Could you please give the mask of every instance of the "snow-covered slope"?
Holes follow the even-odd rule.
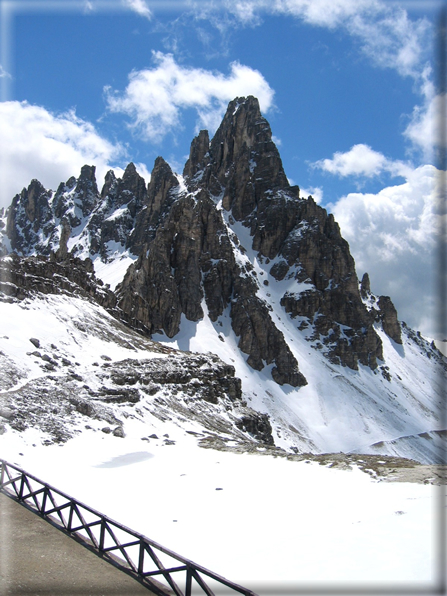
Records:
[[[259,284],[258,295],[272,307],[270,313],[300,365],[300,370],[309,382],[305,387],[280,386],[271,379],[269,367],[257,372],[247,365],[245,355],[238,349],[238,339],[232,330],[228,309],[214,324],[207,315],[206,304],[201,304],[206,316],[200,321],[195,323],[182,319],[180,333],[171,340],[162,335],[153,335],[154,339],[164,344],[195,351],[211,351],[235,366],[237,375],[241,378],[244,395],[250,406],[269,415],[274,430],[275,444],[289,450],[320,452],[346,452],[385,453],[405,456],[427,463],[444,462],[445,435],[438,432],[436,442],[427,433],[445,430],[443,393],[445,364],[441,355],[434,346],[410,329],[402,324],[402,345],[397,344],[386,335],[379,324],[375,328],[383,343],[383,361],[375,371],[363,365],[357,371],[330,363],[324,355],[324,349],[315,349],[315,342],[309,341],[310,333],[298,329],[301,320],[291,319],[280,304],[280,299],[289,286],[298,287],[295,280],[276,281],[269,273],[273,260],[266,266],[252,248],[247,229],[234,223],[240,244],[244,245],[243,265],[250,264],[258,279],[269,282]],[[411,441],[398,441],[409,435],[414,436]]]
[[[8,444],[8,436],[35,437],[40,444],[62,443],[79,434],[110,433],[122,439],[130,432],[148,440],[149,435],[157,436],[161,442],[170,442],[165,423],[181,429],[183,434],[192,432],[203,444],[274,444],[268,419],[250,409],[242,398],[239,380],[234,377],[234,369],[211,354],[202,355],[180,352],[153,342],[124,326],[91,300],[73,296],[41,295],[19,301],[0,301],[0,315],[2,322],[2,334],[0,338],[0,431]]]

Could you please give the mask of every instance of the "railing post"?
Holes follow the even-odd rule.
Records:
[[[104,549],[105,533],[105,521],[103,517],[101,517],[100,532],[99,546],[99,550],[101,553]]]
[[[71,532],[73,516],[74,508],[74,504],[73,500],[71,500],[70,505],[69,515],[67,525],[67,529],[70,533]]]
[[[0,460],[1,469],[0,482],[0,489],[4,488],[3,487],[4,482],[5,466],[5,462],[2,460]]]
[[[41,512],[42,515],[45,515],[45,511],[47,498],[48,492],[48,486],[46,485],[44,485],[44,489],[42,501]]]
[[[142,575],[144,571],[144,552],[145,552],[143,539],[140,538],[139,553],[138,572],[141,576]]]
[[[22,471],[21,477],[19,495],[19,500],[22,500],[23,498],[23,492],[25,481],[24,479],[25,477],[24,473]]]
[[[192,576],[191,567],[187,564],[186,571],[186,579],[185,592],[185,596],[191,596],[192,590]]]

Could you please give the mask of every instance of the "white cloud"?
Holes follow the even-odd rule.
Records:
[[[412,142],[414,146],[422,151],[423,157],[427,160],[433,160],[435,149],[445,143],[446,136],[445,107],[447,100],[447,94],[441,94],[428,98],[423,106],[415,106],[410,123],[403,134]],[[442,135],[442,126],[444,130]]]
[[[362,50],[375,64],[381,67],[395,69],[401,76],[410,76],[420,83],[420,77],[427,61],[431,56],[431,39],[434,32],[428,20],[424,18],[416,20],[411,20],[406,12],[400,8],[395,7],[391,8],[384,3],[373,3],[381,8],[377,13],[377,18],[370,19],[368,13],[357,15],[344,24],[350,34],[360,42]]]
[[[323,198],[323,189],[320,187],[312,187],[306,188],[300,187],[300,197],[305,198],[309,198],[307,197],[312,196],[316,203],[319,204],[322,202]]]
[[[360,44],[361,51],[371,59],[378,66],[396,69],[402,76],[410,76],[419,81],[425,62],[431,57],[431,40],[433,33],[430,23],[426,18],[410,19],[407,12],[397,5],[391,5],[381,0],[232,0],[225,0],[224,5],[241,24],[258,25],[263,14],[280,14],[299,19],[308,24],[331,29],[342,28]]]
[[[274,11],[300,18],[311,24],[325,27],[334,28],[345,23],[346,19],[351,18],[356,15],[366,13],[375,14],[378,9],[378,2],[369,0],[277,0],[272,7]]]
[[[384,155],[373,150],[369,146],[362,144],[354,145],[347,153],[336,152],[331,160],[327,158],[313,163],[314,166],[330,173],[344,177],[350,175],[363,175],[369,177],[379,174],[383,169],[386,159]]]
[[[123,93],[113,92],[109,87],[105,89],[107,103],[110,111],[124,113],[131,117],[133,127],[139,131],[145,138],[158,141],[181,124],[181,109],[196,108],[200,126],[214,132],[220,122],[228,102],[238,96],[254,95],[259,99],[261,110],[265,113],[272,107],[274,93],[260,72],[236,62],[231,63],[229,75],[199,68],[184,67],[176,63],[172,55],[153,51],[154,68],[131,72],[129,76],[129,84]]]
[[[97,177],[99,187],[107,170],[112,168],[109,164],[123,154],[122,148],[112,144],[101,136],[90,123],[82,120],[72,111],[59,115],[52,114],[42,107],[30,105],[26,102],[9,101],[0,103],[0,145],[3,149],[0,158],[0,206],[8,206],[14,196],[30,183],[32,178],[38,178],[45,187],[55,189],[60,182],[66,180],[73,175],[77,176],[84,164],[96,165]]]
[[[124,5],[134,11],[138,14],[150,20],[152,18],[152,14],[145,0],[122,0]]]
[[[366,271],[370,274],[372,293],[391,296],[397,308],[399,318],[430,336],[435,336],[437,328],[436,302],[438,275],[446,273],[438,271],[437,264],[438,242],[442,242],[439,209],[436,187],[438,170],[429,164],[417,168],[407,175],[407,181],[403,184],[386,188],[376,194],[350,193],[329,207],[340,226],[343,237],[349,242],[359,277]]]
[[[257,17],[256,11],[257,5],[250,0],[237,0],[231,3],[232,5],[232,10],[239,21],[240,20],[242,23],[252,25],[261,23],[258,16]]]
[[[370,178],[378,175],[384,172],[388,172],[395,176],[407,176],[411,171],[411,166],[401,161],[388,159],[381,153],[364,144],[356,144],[348,152],[336,152],[331,159],[326,158],[313,163],[312,166],[341,177],[352,176],[364,176]]]
[[[137,171],[144,179],[147,185],[150,181],[151,177],[151,173],[147,168],[146,164],[145,164],[141,162],[134,163],[135,166]],[[114,168],[115,172],[116,174],[116,168],[115,170]]]

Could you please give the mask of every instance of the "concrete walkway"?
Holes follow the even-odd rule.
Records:
[[[102,559],[34,513],[0,492],[0,595],[16,596],[24,594],[52,596],[110,596],[114,595],[127,596],[151,596],[151,592],[135,580],[106,561]]]

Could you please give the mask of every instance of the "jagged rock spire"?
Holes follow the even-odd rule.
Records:
[[[258,100],[250,95],[246,98],[237,98],[230,103],[222,122],[211,142],[210,151],[212,175],[224,189],[223,206],[227,211],[231,211],[234,218],[239,221],[243,221],[255,210],[266,191],[274,191],[279,188],[288,188],[289,184],[283,168],[279,153],[272,139],[272,134],[269,123],[261,114]]]
[[[76,203],[80,208],[84,217],[90,215],[99,201],[99,193],[96,181],[96,167],[94,166],[85,165],[81,168],[81,172],[76,185],[75,191],[77,195]]]
[[[47,255],[41,242],[41,232],[47,233],[51,233],[51,228],[52,214],[49,202],[51,191],[46,190],[38,180],[33,179],[26,190],[25,187],[20,194],[15,196],[8,211],[6,227],[6,234],[9,239],[12,250],[20,254],[28,254],[28,246],[37,245]]]
[[[144,201],[144,209],[137,214],[134,228],[129,238],[127,245],[134,255],[138,256],[147,250],[148,245],[154,238],[158,226],[169,209],[175,199],[175,191],[179,186],[179,182],[168,163],[161,157],[157,157],[151,174],[151,178]]]
[[[370,284],[370,279],[368,273],[365,272],[362,278],[360,286],[360,291],[362,298],[366,298],[371,291]]]
[[[209,149],[210,145],[208,131],[206,130],[201,130],[198,136],[194,138],[191,144],[189,158],[184,166],[183,177],[188,178],[190,183],[196,174],[207,165],[209,160],[205,161],[205,157],[209,157]]]

